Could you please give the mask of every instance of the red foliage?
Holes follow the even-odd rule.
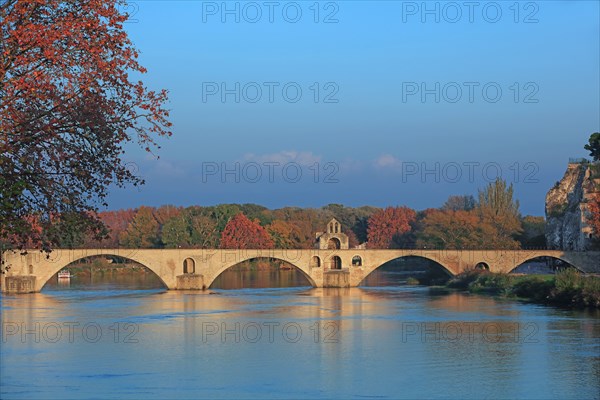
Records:
[[[589,217],[588,222],[592,228],[595,236],[600,238],[600,194],[597,193],[593,195],[588,204]]]
[[[39,242],[43,240],[43,228],[40,222],[38,217],[34,215],[26,215],[20,221],[23,225],[27,227],[29,234],[29,239],[24,242],[24,248],[32,247]],[[11,232],[3,232],[3,237],[6,238],[9,243],[13,243],[23,240]],[[5,250],[4,248],[0,248],[0,252]]]
[[[228,222],[221,235],[220,248],[227,249],[268,249],[274,247],[274,243],[266,230],[256,221],[249,220],[243,213],[239,213]]]
[[[49,221],[52,214],[66,214],[79,215],[97,228],[99,222],[95,217],[98,205],[105,205],[109,187],[142,184],[144,180],[134,175],[123,159],[124,144],[137,141],[147,152],[157,148],[156,138],[171,135],[168,109],[163,108],[168,96],[166,91],[150,91],[143,82],[130,79],[147,71],[137,61],[138,54],[122,25],[128,17],[118,10],[123,0],[2,0],[0,4],[0,173],[0,196],[7,201],[0,204],[0,225],[10,234],[13,245],[23,247],[36,238],[34,225],[19,222],[29,215],[39,215],[42,220]],[[54,243],[32,243],[48,250]]]
[[[416,219],[416,212],[410,208],[404,207],[389,207],[375,213],[369,218],[368,225],[368,247],[383,249],[396,247],[395,243],[402,235],[411,231],[411,225]]]
[[[126,231],[129,225],[133,220],[136,214],[136,209],[122,209],[122,210],[102,212],[99,216],[102,221],[109,230],[109,237],[104,244],[106,246],[116,248],[119,246],[119,236],[121,233]]]
[[[165,224],[169,219],[174,218],[180,215],[183,207],[178,207],[170,205],[161,206],[154,210],[154,216],[158,222],[161,226]]]

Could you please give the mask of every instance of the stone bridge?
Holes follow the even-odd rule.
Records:
[[[434,261],[450,275],[455,275],[469,269],[484,268],[494,272],[508,273],[526,261],[539,257],[550,257],[564,261],[585,273],[600,273],[600,252],[567,252],[550,250],[404,250],[346,249],[281,249],[259,250],[193,249],[77,249],[73,250],[57,249],[48,255],[33,250],[24,255],[18,252],[7,251],[2,254],[3,269],[8,268],[7,273],[0,275],[2,292],[22,293],[37,292],[59,271],[72,263],[87,257],[98,256],[117,256],[140,263],[156,274],[167,289],[207,289],[224,270],[244,261],[259,258],[268,258],[287,262],[298,268],[314,287],[356,287],[372,272],[387,262],[405,257],[418,257]]]

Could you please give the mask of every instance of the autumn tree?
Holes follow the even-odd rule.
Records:
[[[298,236],[299,238],[298,230],[294,224],[285,221],[279,220],[274,220],[271,224],[267,226],[267,230],[271,237],[274,243],[274,248],[281,248],[285,249],[296,248],[295,244],[297,241]]]
[[[514,189],[512,184],[509,185],[499,177],[495,182],[491,183],[483,190],[479,190],[479,201],[476,209],[481,219],[482,223],[489,224],[495,228],[495,237],[490,238],[490,243],[497,248],[513,249],[520,247],[518,242],[513,239],[522,232],[521,216],[519,210],[519,202],[513,198],[514,194]]]
[[[472,196],[451,196],[440,210],[427,210],[420,213],[415,226],[418,247],[449,249],[519,249],[521,244],[515,238],[532,243],[540,241],[540,228],[543,233],[544,222],[534,218],[525,218],[529,229],[526,236],[520,235],[523,231],[518,201],[513,199],[514,191],[512,185],[508,186],[505,181],[498,179],[479,192],[479,201],[475,202]]]
[[[593,231],[593,235],[594,235],[598,242],[600,242],[600,193],[593,194],[588,202],[588,223],[591,227]]]
[[[87,248],[102,247],[117,248],[119,245],[119,238],[122,233],[126,231],[129,225],[135,217],[136,213],[136,209],[122,209],[124,210],[109,211],[105,211],[98,214],[103,224],[109,229],[108,237],[100,242],[94,242],[92,235],[88,234],[88,238],[85,244]]]
[[[220,243],[220,248],[225,249],[268,249],[274,247],[274,243],[266,230],[256,221],[249,220],[243,213],[239,213],[230,220],[225,227],[222,233]]]
[[[165,224],[169,219],[177,217],[181,214],[183,208],[170,205],[164,205],[159,207],[154,210],[154,216],[157,221],[161,226]]]
[[[476,212],[461,210],[431,210],[424,217],[422,223],[422,228],[418,233],[417,246],[421,248],[442,249],[479,249],[487,247],[487,240],[489,236],[494,234],[494,228],[488,224],[484,224]]]
[[[398,248],[402,247],[402,237],[411,230],[411,225],[416,219],[416,212],[410,208],[404,207],[389,207],[375,213],[369,218],[368,227],[368,244],[369,248],[383,249],[390,248]]]
[[[328,215],[321,210],[311,209],[313,208],[304,209],[296,207],[286,207],[272,212],[272,216],[274,220],[281,220],[294,225],[294,235],[292,239],[294,242],[294,248],[301,248],[308,249],[314,247],[315,237],[315,233],[324,230],[327,222],[329,222]]]
[[[48,251],[59,242],[55,238],[39,233],[31,222],[31,216],[49,231],[56,215],[68,214],[70,223],[65,228],[101,233],[103,225],[97,214],[98,208],[105,205],[109,187],[144,184],[123,159],[125,144],[135,142],[150,153],[157,148],[156,138],[171,135],[167,109],[163,108],[167,98],[166,91],[155,92],[131,78],[147,72],[137,61],[138,53],[122,27],[128,16],[119,11],[123,0],[1,0],[0,8],[0,240],[9,241],[13,247],[33,246]]]
[[[128,226],[127,230],[121,234],[120,239],[121,246],[129,248],[153,248],[160,247],[161,245],[159,234],[159,224],[154,215],[152,207],[141,206],[138,210],[133,220]]]

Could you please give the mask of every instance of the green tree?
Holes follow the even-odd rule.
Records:
[[[216,206],[204,208],[201,213],[202,215],[206,215],[213,219],[216,223],[217,229],[220,232],[222,232],[229,221],[235,216],[241,212],[240,206],[236,204],[221,204]]]
[[[209,216],[200,214],[202,215],[193,215],[190,217],[191,221],[191,240],[194,247],[207,248],[219,248],[220,235],[221,233],[218,229],[217,222]]]
[[[594,161],[598,161],[600,158],[600,132],[592,133],[589,139],[589,143],[584,146],[585,150],[591,151],[590,152],[590,156],[592,156]]]
[[[442,210],[446,210],[459,211],[459,210],[468,211],[473,210],[476,206],[476,201],[472,195],[455,195],[449,197],[442,207]]]
[[[546,247],[546,240],[545,236],[546,222],[544,217],[538,216],[531,216],[527,215],[522,220],[523,232],[518,236],[518,240],[523,248],[542,248]]]
[[[321,209],[328,213],[327,219],[335,218],[341,223],[345,233],[349,235],[350,243],[351,246],[368,241],[368,219],[380,209],[368,206],[359,207],[359,208],[345,207],[340,204],[329,204]]]
[[[44,236],[61,248],[81,248],[88,238],[86,234],[86,228],[80,224],[86,223],[77,214],[67,213],[63,213],[50,223],[44,227]],[[108,227],[103,228],[103,237],[107,239],[109,232]]]
[[[245,215],[251,220],[258,219],[261,225],[266,226],[272,222],[272,218],[270,214],[270,210],[263,206],[250,203],[246,203],[248,204],[243,204],[239,206],[240,211]]]
[[[190,225],[185,215],[182,214],[168,219],[164,224],[161,231],[161,240],[167,248],[188,248],[192,246],[192,240],[190,230]]]
[[[180,214],[168,219],[162,227],[162,241],[167,248],[218,248],[219,243],[220,233],[217,228],[217,221],[211,217],[212,213],[209,209],[196,206],[192,206],[181,211]]]

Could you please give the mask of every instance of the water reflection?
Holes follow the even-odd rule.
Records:
[[[215,279],[211,286],[214,289],[232,289],[261,288],[278,287],[282,288],[303,286],[301,287],[310,287],[311,285],[308,280],[301,271],[295,268],[287,269],[281,269],[276,267],[261,270],[249,269],[241,269],[231,268],[225,271]]]
[[[165,288],[158,276],[146,268],[142,269],[135,269],[125,268],[117,270],[95,270],[91,268],[82,268],[81,270],[74,272],[72,278],[58,278],[57,274],[50,278],[42,290],[44,291],[62,289],[70,289],[79,290],[95,288],[109,288],[138,289],[142,290],[146,289]]]
[[[562,310],[459,293],[434,294],[426,287],[413,286],[315,289],[307,287],[289,287],[191,292],[167,291],[141,278],[141,282],[121,276],[84,282],[73,279],[69,287],[49,284],[42,293],[24,296],[5,296],[1,298],[2,348],[0,355],[0,398],[63,398],[86,397],[117,398],[197,398],[201,397],[286,398],[376,397],[387,398],[597,398],[600,366],[600,319],[598,314]],[[63,336],[57,340],[52,327],[62,329]],[[290,281],[276,277],[270,286]],[[72,341],[67,326],[73,326]]]
[[[442,266],[435,262],[424,258],[412,257],[404,257],[387,262],[374,271],[364,279],[360,286],[373,286],[377,287],[402,285],[411,284],[440,285],[445,283],[451,277]]]

